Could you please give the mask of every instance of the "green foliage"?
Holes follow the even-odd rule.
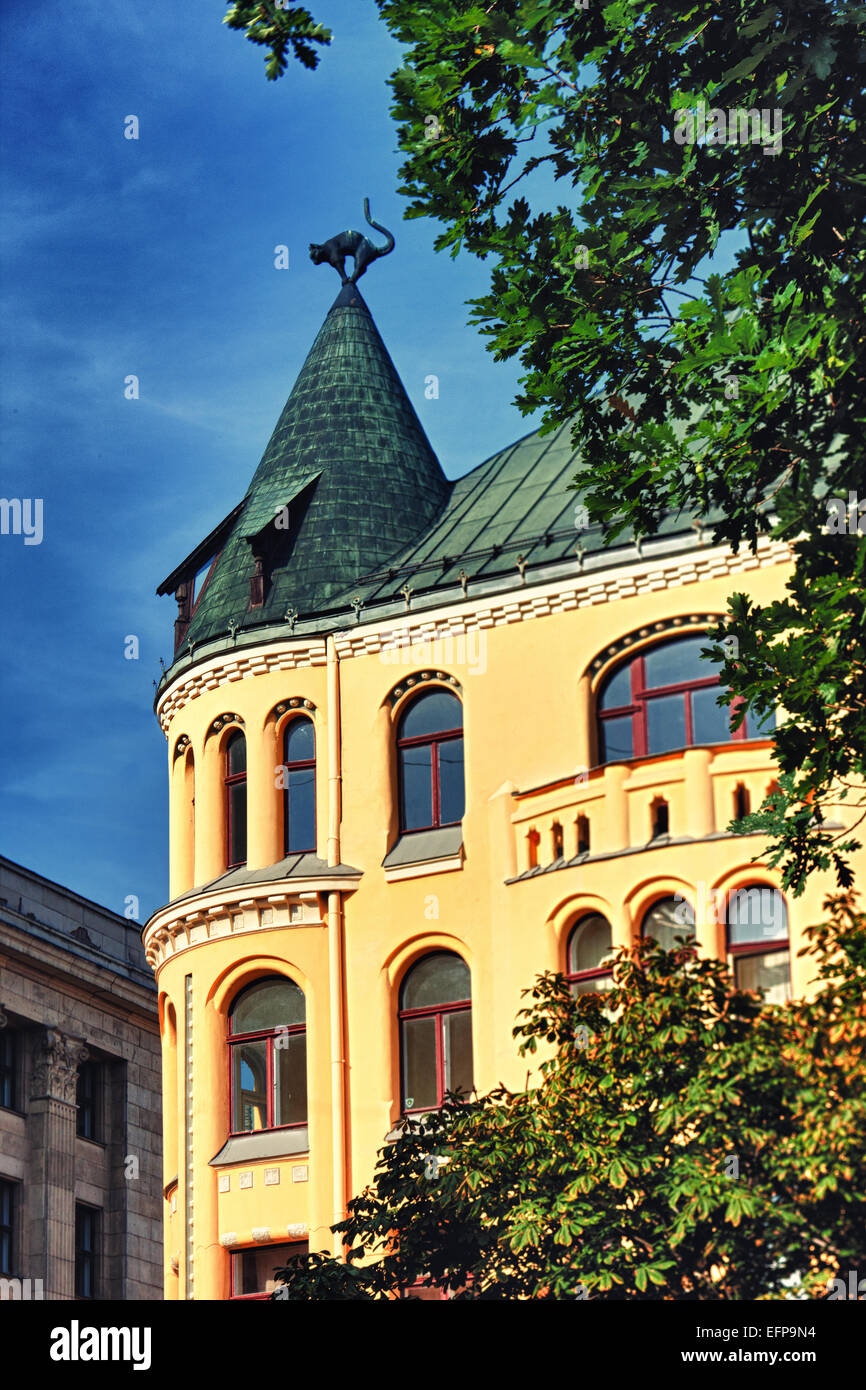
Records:
[[[269,80],[275,80],[286,71],[290,47],[294,57],[307,69],[315,69],[319,61],[319,56],[313,45],[325,45],[331,43],[332,33],[314,20],[309,11],[304,6],[291,6],[281,0],[232,0],[223,21],[230,28],[244,31],[251,42],[267,48],[266,75]]]
[[[841,887],[851,884],[846,855],[858,843],[836,826],[832,808],[866,773],[865,536],[826,534],[827,495],[866,497],[863,278],[866,272],[865,5],[842,0],[807,5],[744,0],[680,9],[638,0],[579,8],[567,0],[504,0],[490,8],[462,1],[377,0],[384,20],[408,50],[392,82],[410,216],[432,216],[445,225],[436,246],[494,259],[489,293],[473,303],[473,316],[498,360],[517,356],[525,369],[518,404],[526,412],[542,407],[547,428],[573,417],[584,466],[577,480],[590,514],[607,535],[651,533],[667,513],[709,519],[715,541],[755,548],[763,535],[797,542],[795,572],[784,600],[761,608],[737,596],[721,635],[738,638],[739,656],[725,668],[733,692],[758,711],[781,705],[790,719],[777,741],[781,788],[749,826],[770,836],[788,888],[798,893],[811,869],[833,867]],[[699,104],[725,113],[724,140],[697,139]],[[674,139],[683,111],[692,111],[693,143]],[[768,113],[765,132],[742,126],[750,110]],[[424,118],[434,112],[442,125],[440,139],[426,139]]]
[[[319,1254],[284,1272],[289,1298],[394,1297],[423,1280],[459,1299],[756,1299],[822,1295],[830,1276],[866,1263],[866,1098],[864,1094],[866,918],[844,897],[829,903],[829,920],[810,932],[818,992],[811,1001],[763,1008],[757,994],[736,991],[723,963],[698,959],[687,945],[666,953],[651,942],[617,956],[611,993],[572,998],[563,976],[540,976],[514,1030],[524,1054],[544,1053],[533,1084],[519,1093],[499,1087],[486,1096],[461,1103],[457,1097],[422,1122],[409,1122],[381,1152],[372,1185],[350,1203],[348,1219],[338,1227],[349,1249],[346,1267]]]
[[[472,316],[498,361],[517,356],[524,370],[518,404],[524,412],[543,409],[545,429],[573,419],[583,464],[575,485],[605,538],[653,532],[667,514],[706,519],[716,541],[755,549],[764,536],[795,543],[795,568],[785,599],[762,607],[735,595],[721,635],[737,638],[740,651],[724,672],[735,695],[758,712],[780,706],[789,718],[778,738],[779,788],[748,825],[770,839],[787,888],[797,895],[811,870],[833,868],[841,888],[852,882],[847,856],[858,843],[835,815],[840,800],[866,814],[862,785],[866,768],[866,506],[859,532],[827,533],[828,497],[866,501],[866,328],[863,311],[866,256],[866,5],[850,0],[722,0],[710,10],[686,0],[685,8],[635,0],[579,5],[572,0],[377,0],[382,19],[406,51],[392,84],[409,217],[431,216],[443,225],[436,246],[492,260],[489,292],[472,303]],[[267,24],[249,36],[269,43]]]

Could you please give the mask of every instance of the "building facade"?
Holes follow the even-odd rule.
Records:
[[[543,969],[567,972],[577,990],[605,988],[611,949],[650,935],[694,934],[700,953],[730,959],[739,981],[780,1001],[809,987],[809,969],[796,952],[831,883],[813,878],[802,898],[786,902],[755,838],[729,834],[729,821],[760,803],[774,776],[770,732],[750,718],[735,732],[718,700],[718,674],[699,652],[732,591],[746,589],[759,603],[780,595],[790,568],[787,548],[771,543],[735,556],[689,519],[669,518],[654,538],[604,549],[569,485],[582,466],[567,429],[520,439],[453,483],[445,479],[357,287],[346,284],[326,317],[245,497],[159,588],[177,598],[176,652],[154,702],[167,742],[171,805],[171,901],[145,925],[144,947],[157,979],[164,1062],[164,1169],[167,1298],[261,1298],[287,1252],[339,1248],[329,1229],[372,1174],[377,1151],[402,1116],[435,1107],[447,1088],[522,1084],[526,1071],[511,1034],[523,991]]]
[[[143,1300],[162,1298],[161,1059],[154,983],[141,946],[139,924],[118,915],[6,859],[0,858],[0,1298]]]

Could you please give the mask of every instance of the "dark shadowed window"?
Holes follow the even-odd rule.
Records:
[[[232,1007],[229,1018],[229,1044],[231,1063],[231,1095],[232,1133],[305,1125],[307,1121],[306,1022],[304,994],[294,982],[281,976],[254,983],[240,994]]]
[[[398,748],[401,831],[420,830],[458,823],[464,814],[464,758],[462,705],[456,696],[445,690],[431,689],[415,698],[401,717],[398,728]]]
[[[246,743],[244,734],[239,730],[231,735],[225,747],[226,771],[225,775],[227,830],[228,868],[240,867],[247,862],[247,802],[246,769]]]
[[[285,853],[314,853],[316,849],[315,730],[310,718],[302,717],[291,720],[285,730],[283,752],[285,786],[284,797]]]
[[[15,1029],[8,1026],[0,1029],[0,1108],[17,1109],[18,1035]]]
[[[13,1276],[16,1259],[15,1244],[16,1184],[5,1180],[0,1180],[0,1275]]]
[[[641,651],[614,671],[603,684],[598,695],[599,753],[601,763],[630,759],[704,744],[769,737],[776,724],[772,714],[759,721],[750,711],[738,731],[730,728],[739,706],[721,706],[716,702],[721,690],[718,664],[700,656],[701,649],[709,646],[706,635],[700,634],[667,641]]]
[[[773,1003],[786,1003],[791,997],[789,934],[786,904],[781,894],[767,885],[753,884],[730,893],[727,902],[727,944],[736,984],[742,990],[764,990],[767,1001]]]
[[[446,1092],[453,1091],[471,1092],[473,1084],[470,971],[464,961],[452,952],[436,952],[421,959],[406,975],[400,993],[400,1008],[402,1108],[404,1113],[434,1109],[441,1105]]]
[[[233,1251],[231,1257],[231,1298],[266,1299],[282,1281],[275,1278],[276,1270],[284,1268],[293,1258],[308,1253],[308,1243],[295,1241],[287,1243],[262,1245]]]
[[[80,1299],[95,1299],[99,1297],[100,1270],[100,1242],[101,1214],[97,1209],[81,1204],[75,1204],[75,1296]]]
[[[76,1101],[77,1107],[76,1128],[79,1136],[99,1142],[103,1140],[102,1125],[102,1101],[103,1069],[102,1064],[96,1061],[87,1061],[82,1064],[78,1072]]]
[[[609,990],[612,984],[611,960],[612,956],[612,936],[610,924],[601,914],[593,913],[580,919],[571,932],[568,944],[568,979],[574,995]]]
[[[694,911],[687,901],[671,897],[666,897],[657,901],[644,915],[641,931],[643,938],[654,938],[665,951],[675,950],[677,944],[675,937],[694,938]]]

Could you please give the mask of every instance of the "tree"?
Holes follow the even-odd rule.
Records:
[[[761,715],[780,705],[788,716],[777,731],[778,787],[738,828],[767,834],[785,886],[799,895],[809,871],[832,867],[842,888],[852,883],[848,854],[860,844],[837,821],[840,802],[856,804],[855,826],[866,816],[862,787],[866,764],[866,509],[863,277],[866,272],[865,5],[846,0],[804,6],[797,0],[721,0],[708,16],[705,6],[660,6],[651,0],[502,0],[490,6],[469,0],[376,0],[388,29],[406,47],[405,64],[391,77],[409,217],[432,216],[445,225],[435,245],[493,260],[489,293],[472,302],[472,316],[498,360],[517,356],[526,370],[517,402],[524,412],[543,409],[545,430],[571,418],[583,465],[575,483],[604,540],[652,532],[666,513],[704,518],[716,541],[753,548],[766,536],[793,544],[794,569],[785,598],[762,607],[738,593],[713,638],[739,724],[748,706]]]
[[[243,31],[250,41],[267,49],[266,72],[268,80],[275,80],[286,71],[289,48],[296,60],[309,69],[316,69],[320,58],[313,45],[328,45],[333,37],[331,31],[316,22],[306,7],[290,5],[289,0],[232,0],[223,21],[230,28]]]
[[[467,1103],[454,1098],[423,1122],[411,1121],[381,1152],[372,1184],[349,1204],[349,1218],[334,1229],[345,1234],[348,1264],[315,1253],[285,1268],[283,1298],[393,1297],[424,1281],[461,1299],[741,1299],[822,1296],[830,1277],[865,1267],[866,1256],[866,1098],[863,1085],[866,1038],[866,920],[844,896],[828,903],[829,920],[809,932],[819,988],[814,1000],[764,1007],[758,994],[736,990],[724,964],[698,958],[687,942],[667,953],[651,942],[617,953],[612,991],[573,998],[563,976],[539,976],[514,1031],[523,1054],[546,1053],[533,1083],[517,1093],[501,1087]]]

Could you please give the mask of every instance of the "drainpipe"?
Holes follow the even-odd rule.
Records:
[[[328,895],[329,1013],[330,1023],[332,1142],[333,1172],[333,1225],[346,1216],[346,1177],[347,1173],[343,1007],[344,984],[343,979],[342,905],[340,892],[332,891]],[[339,661],[333,636],[327,637],[329,812],[328,867],[339,865],[341,856],[340,834],[341,812],[341,738]],[[339,1258],[343,1252],[342,1238],[338,1234],[333,1237],[333,1254]]]

